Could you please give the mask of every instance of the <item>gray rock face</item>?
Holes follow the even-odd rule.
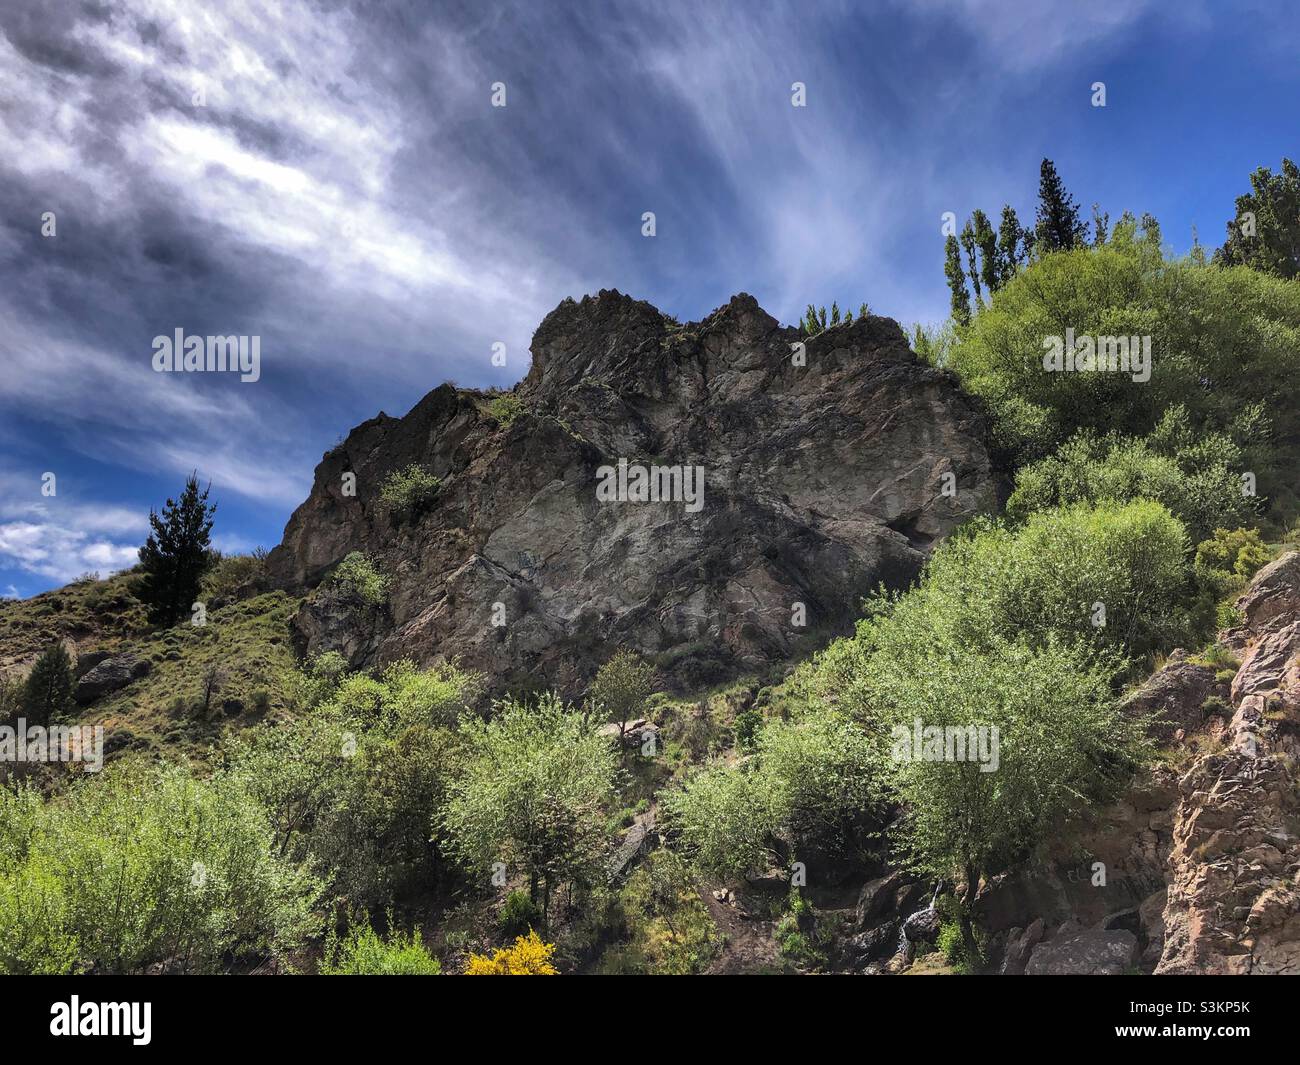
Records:
[[[103,696],[126,686],[133,680],[148,673],[151,667],[149,661],[127,654],[104,658],[81,677],[74,690],[74,698],[78,704],[85,705]]]
[[[1120,975],[1134,963],[1138,946],[1136,937],[1130,931],[1093,929],[1057,938],[1034,947],[1024,971],[1026,975]]]
[[[458,656],[500,684],[527,677],[565,685],[620,645],[673,661],[669,680],[690,686],[801,653],[810,647],[809,631],[847,630],[863,597],[881,583],[898,587],[914,577],[932,544],[970,516],[994,509],[999,488],[985,449],[983,420],[951,375],[918,361],[893,320],[871,317],[808,338],[770,318],[750,296],[738,296],[703,321],[682,327],[650,306],[614,291],[565,301],[543,321],[532,341],[532,369],[512,395],[524,408],[507,426],[491,416],[489,396],[441,385],[401,419],[382,415],[356,428],[317,468],[312,494],[291,519],[268,567],[279,586],[309,589],[351,550],[366,551],[393,580],[379,630],[351,641],[314,615],[330,608],[311,599],[296,622],[299,648],[309,653],[346,646],[355,666],[409,656],[424,665]],[[597,470],[622,461],[634,466],[703,468],[702,501],[600,501]],[[418,522],[394,523],[378,497],[386,476],[414,462],[443,479],[436,503]],[[356,495],[347,494],[345,474],[355,474]]]
[[[1215,685],[1215,669],[1189,661],[1185,651],[1178,650],[1171,655],[1163,668],[1154,674],[1126,700],[1125,710],[1152,718],[1150,732],[1160,743],[1167,743],[1179,729],[1190,731],[1200,727],[1206,718],[1202,708]]]

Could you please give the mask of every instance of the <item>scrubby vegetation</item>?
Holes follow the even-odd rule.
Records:
[[[402,469],[394,471],[385,480],[380,489],[380,500],[387,509],[393,521],[397,523],[417,521],[434,504],[441,487],[441,480],[421,465],[413,463]]]

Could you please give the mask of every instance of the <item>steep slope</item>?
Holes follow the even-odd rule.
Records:
[[[392,580],[384,608],[360,613],[321,584],[294,620],[301,651],[342,650],[356,666],[409,656],[424,664],[456,656],[502,683],[529,677],[569,686],[618,645],[656,656],[676,684],[699,684],[799,653],[810,646],[810,633],[845,629],[858,612],[860,598],[882,583],[897,587],[914,577],[930,545],[968,517],[996,507],[997,484],[983,441],[983,420],[951,375],[918,361],[894,321],[873,316],[810,338],[779,324],[743,294],[699,323],[681,326],[646,303],[605,290],[595,297],[564,301],[541,323],[532,342],[532,369],[510,398],[518,416],[494,417],[491,396],[442,385],[401,419],[382,415],[356,428],[318,466],[311,495],[292,517],[268,564],[276,582],[295,591],[312,588],[351,550],[368,553]],[[622,459],[632,466],[702,468],[701,499],[651,502],[599,500],[600,467],[617,467]],[[395,521],[378,498],[386,477],[415,462],[443,480],[436,504],[416,522]]]

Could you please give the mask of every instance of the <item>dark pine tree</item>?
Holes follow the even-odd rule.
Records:
[[[135,593],[149,608],[149,622],[164,627],[173,626],[188,613],[200,590],[203,575],[211,564],[210,536],[216,505],[207,503],[210,486],[200,491],[196,474],[192,473],[178,501],[168,499],[161,515],[151,510],[150,516],[151,532],[139,555],[144,574]]]
[[[46,727],[70,716],[74,706],[73,695],[74,679],[71,659],[62,642],[52,645],[38,658],[24,684],[21,699],[22,712],[29,726],[39,725]]]
[[[1078,204],[1066,190],[1051,160],[1045,158],[1042,162],[1040,172],[1039,204],[1036,225],[1036,247],[1043,253],[1060,250],[1069,250],[1087,243],[1087,224],[1081,220]]]
[[[961,250],[955,235],[948,235],[945,244],[945,274],[951,291],[951,310],[953,318],[960,324],[966,324],[970,322],[971,310],[969,298],[965,283],[965,276],[961,262]]]

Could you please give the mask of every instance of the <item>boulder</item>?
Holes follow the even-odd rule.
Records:
[[[136,679],[149,673],[152,665],[148,660],[127,653],[105,658],[95,665],[79,679],[74,691],[74,698],[79,705],[86,705],[105,695],[124,687]]]
[[[1127,930],[1092,929],[1053,938],[1034,947],[1024,970],[1026,975],[1121,975],[1132,967],[1136,959],[1138,946],[1136,937]]]

